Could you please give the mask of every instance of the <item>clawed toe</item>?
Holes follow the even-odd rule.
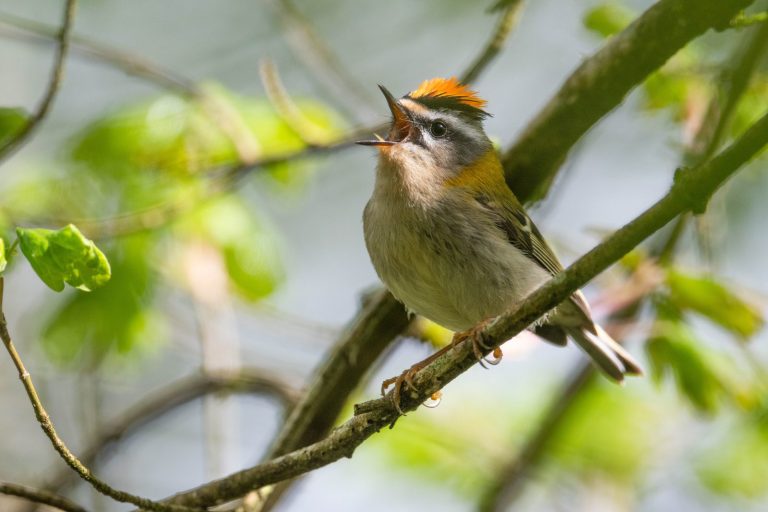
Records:
[[[484,337],[483,330],[489,321],[484,321],[467,331],[456,333],[452,342],[451,346],[455,347],[460,343],[466,340],[470,341],[472,345],[472,351],[479,363],[483,368],[487,369],[486,363],[492,365],[496,365],[500,363],[503,356],[502,350],[498,347],[495,347],[492,352],[492,358],[483,355],[483,351],[490,348],[486,343]]]

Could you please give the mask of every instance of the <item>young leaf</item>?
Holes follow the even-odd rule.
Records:
[[[65,282],[84,291],[89,291],[106,283],[111,278],[111,271],[108,260],[93,242],[84,237],[74,225],[71,224],[59,230],[17,228],[21,250],[43,282],[55,291],[63,291]]]
[[[715,355],[699,340],[695,339],[690,329],[681,321],[667,321],[656,322],[654,336],[648,340],[646,347],[650,362],[652,377],[659,383],[667,373],[672,375],[681,393],[688,398],[694,407],[703,412],[711,413],[716,411],[723,398],[732,398],[738,402],[742,394],[740,387],[731,376],[732,372],[726,371],[723,365],[727,363],[725,358]]]
[[[601,4],[588,11],[585,15],[583,21],[584,26],[589,30],[603,37],[607,37],[619,32],[625,28],[632,20],[635,16],[634,12],[617,2],[614,1]]]
[[[762,327],[764,320],[760,312],[754,307],[738,297],[724,285],[707,276],[695,276],[683,273],[679,271],[671,270],[667,273],[667,282],[670,292],[670,300],[681,309],[695,311],[744,339],[751,337]]]
[[[17,131],[21,129],[27,121],[27,116],[22,109],[12,108],[0,107],[0,145],[4,144],[6,140],[12,137]]]

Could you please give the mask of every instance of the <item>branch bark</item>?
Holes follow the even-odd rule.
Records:
[[[257,394],[273,397],[282,405],[285,411],[290,411],[298,399],[298,391],[278,376],[269,374],[260,369],[246,368],[234,373],[195,375],[182,379],[147,397],[135,406],[128,409],[103,429],[81,453],[80,460],[87,466],[91,466],[114,445],[135,433],[141,428],[180,407],[198,398],[213,394]],[[44,488],[55,492],[74,481],[74,473],[66,468],[52,478]]]
[[[30,374],[27,370],[11,338],[3,311],[4,279],[0,275],[0,337],[14,365],[34,411],[36,419],[55,450],[72,470],[99,492],[118,501],[130,503],[148,510],[159,512],[201,512],[200,509],[170,504],[161,503],[114,488],[94,475],[92,471],[75,456],[59,436],[51,420],[38,395]]]
[[[485,512],[508,510],[521,495],[526,479],[541,461],[556,427],[569,412],[576,398],[590,381],[589,377],[595,370],[587,361],[580,366],[555,395],[555,400],[520,451],[511,456],[489,487],[484,491],[479,504],[479,510]],[[719,78],[720,90],[715,93],[708,106],[707,113],[683,159],[687,163],[700,164],[716,151],[736,105],[747,87],[759,61],[768,44],[768,25],[764,25],[751,32],[743,48],[738,48],[733,58],[728,58]],[[684,214],[679,216],[658,246],[651,249],[650,255],[663,264],[670,264],[677,243],[690,215]],[[645,301],[643,296],[611,315],[615,319],[626,320],[637,315]]]
[[[514,143],[504,153],[503,162],[509,186],[523,203],[542,199],[554,178],[558,169],[575,143],[606,114],[623,101],[625,95],[687,43],[711,28],[726,28],[730,19],[755,0],[660,0],[623,31],[612,38],[595,54],[584,61],[570,76]]]
[[[11,155],[26,142],[48,114],[53,104],[63,78],[66,58],[69,50],[71,28],[75,19],[76,0],[66,0],[62,24],[57,36],[57,50],[52,71],[48,83],[46,91],[39,106],[36,111],[27,121],[20,130],[15,133],[0,149],[0,163]]]
[[[644,212],[536,290],[517,308],[489,323],[481,332],[486,345],[485,355],[526,328],[679,214],[685,211],[700,211],[717,188],[768,143],[768,113],[719,155],[696,169],[679,169],[669,192]],[[351,457],[357,447],[369,437],[383,428],[394,423],[398,417],[391,391],[386,397],[356,405],[354,417],[332,431],[325,439],[267,462],[174,496],[168,501],[176,504],[209,506],[235,499],[254,489],[295,477],[345,457]],[[437,391],[478,362],[470,344],[465,342],[438,358],[414,375],[414,389],[404,390],[400,406],[403,411],[413,411]]]
[[[86,509],[66,498],[48,491],[6,482],[0,482],[0,494],[19,497],[28,501],[56,508],[65,512],[88,512]]]

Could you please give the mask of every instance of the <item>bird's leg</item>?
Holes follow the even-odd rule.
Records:
[[[499,364],[503,356],[503,354],[500,347],[495,347],[492,352],[493,359],[489,359],[483,356],[483,350],[490,348],[486,343],[484,339],[483,331],[492,319],[486,319],[469,329],[470,330],[455,333],[450,347],[454,347],[463,342],[469,340],[472,344],[472,349],[475,356],[482,367],[487,369],[484,363],[495,365]]]
[[[416,373],[444,354],[449,350],[453,348],[453,343],[437,351],[423,360],[416,363],[396,377],[389,378],[383,381],[381,387],[381,392],[384,396],[387,388],[394,383],[392,399],[396,409],[401,414],[405,414],[400,407],[400,397],[403,385],[404,383],[411,389],[415,389],[413,378]]]
[[[482,351],[489,348],[483,338],[483,330],[492,319],[486,319],[470,329],[465,331],[455,333],[451,343],[421,361],[416,363],[396,377],[389,378],[383,381],[381,387],[381,395],[385,395],[388,387],[394,384],[392,399],[396,409],[400,414],[404,414],[400,406],[400,398],[402,390],[404,384],[415,390],[413,379],[416,373],[447,352],[455,348],[461,343],[467,340],[471,340],[473,352],[481,366],[487,368],[484,363],[496,365],[501,361],[503,355],[500,347],[495,347],[492,352],[493,359],[484,358]]]

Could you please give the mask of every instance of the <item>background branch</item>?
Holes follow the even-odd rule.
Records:
[[[53,424],[38,395],[29,373],[15,347],[10,336],[2,306],[4,293],[4,279],[0,276],[0,337],[18,373],[33,409],[38,422],[56,451],[72,470],[101,493],[118,501],[130,503],[148,510],[160,512],[199,512],[199,509],[160,503],[114,488],[94,475],[69,449],[57,433]]]
[[[509,186],[524,204],[543,198],[572,146],[598,121],[621,102],[627,93],[690,41],[710,28],[725,28],[732,17],[755,0],[737,0],[726,2],[719,0],[660,0],[624,30],[607,41],[603,48],[583,62],[569,77],[513,144],[504,153],[503,162]]]
[[[6,482],[0,482],[0,494],[18,497],[36,503],[56,508],[65,512],[88,512],[86,509],[66,498],[48,491]]]
[[[15,134],[0,147],[0,163],[11,155],[26,142],[50,111],[64,75],[65,63],[69,48],[69,39],[71,28],[75,18],[76,0],[66,0],[61,27],[57,35],[57,49],[53,67],[45,93],[38,108]]]
[[[287,414],[298,400],[298,392],[285,380],[262,369],[244,368],[237,372],[199,374],[181,379],[152,394],[111,421],[91,442],[81,453],[80,459],[86,466],[91,466],[115,445],[129,436],[180,407],[196,399],[213,394],[246,394],[263,395],[276,399]],[[58,490],[73,482],[74,473],[65,469],[50,479],[45,489]]]
[[[482,495],[478,509],[485,512],[506,510],[521,496],[526,479],[537,466],[548,448],[548,444],[558,425],[568,414],[577,396],[586,388],[595,369],[587,362],[580,365],[555,394],[555,400],[534,429],[522,449],[506,462],[491,484]],[[736,105],[746,89],[759,61],[759,56],[763,54],[768,43],[768,24],[747,35],[746,44],[739,48],[731,58],[726,59],[726,65],[718,81],[720,88],[713,96],[707,109],[707,113],[684,157],[684,161],[690,164],[698,164],[711,156],[720,144],[722,134],[728,125]],[[662,241],[650,250],[650,258],[659,260],[663,264],[671,263],[676,246],[686,225],[689,214],[679,216]],[[614,319],[626,320],[637,315],[647,296],[641,296],[610,316]]]

